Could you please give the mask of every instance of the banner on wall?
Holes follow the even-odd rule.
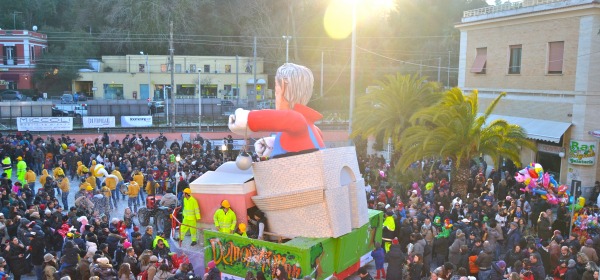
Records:
[[[575,165],[594,165],[596,160],[597,149],[598,141],[587,141],[573,140],[573,138],[570,142],[570,149],[568,159],[569,163]]]
[[[111,128],[115,127],[115,117],[113,116],[88,117],[87,117],[83,116],[83,127],[86,128]]]
[[[17,120],[17,127],[18,131],[73,131],[73,117],[18,117]]]
[[[147,127],[152,126],[153,122],[152,116],[122,116],[121,119],[121,127]]]

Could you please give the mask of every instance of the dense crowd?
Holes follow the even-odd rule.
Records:
[[[162,133],[155,140],[138,134],[127,135],[122,139],[113,139],[106,133],[92,141],[69,136],[64,134],[59,137],[36,135],[26,132],[13,135],[0,135],[0,151],[4,172],[0,180],[0,199],[2,206],[0,217],[0,242],[0,267],[0,280],[10,275],[16,279],[33,271],[38,279],[144,279],[194,279],[193,268],[185,258],[172,253],[168,241],[168,233],[157,232],[151,225],[141,229],[135,218],[138,207],[145,203],[144,196],[160,193],[169,199],[166,206],[173,206],[184,189],[189,188],[188,184],[209,170],[214,170],[232,155],[221,152],[221,147],[212,147],[210,142],[198,136],[191,142],[170,141]],[[121,213],[116,213],[118,201],[128,199],[129,206]],[[219,274],[210,274],[205,279],[220,279]],[[69,205],[70,192],[74,192],[74,205]],[[102,169],[106,171],[105,177],[98,173]]]
[[[389,167],[382,158],[374,157],[361,158],[361,166],[369,178],[368,199],[370,208],[384,210],[383,243],[372,252],[377,268],[376,278],[397,279],[514,279],[541,280],[549,278],[556,279],[598,279],[600,248],[600,235],[591,230],[570,233],[571,212],[565,203],[552,205],[537,195],[520,191],[525,187],[512,176],[514,169],[493,170],[489,171],[483,159],[472,162],[467,197],[453,193],[449,171],[452,165],[450,161],[435,160],[415,163],[411,168],[422,170],[424,175],[397,194],[395,186],[386,177]],[[598,182],[591,197],[593,202],[600,191]],[[371,277],[365,270],[360,278],[367,279]],[[387,271],[383,268],[387,262]]]

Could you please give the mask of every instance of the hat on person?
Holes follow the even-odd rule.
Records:
[[[94,189],[89,183],[86,187],[87,192],[88,191],[92,191]]]
[[[505,262],[501,260],[502,261],[498,261],[497,264],[497,266],[501,268],[501,269],[505,269],[506,268],[506,264]]]
[[[399,241],[397,237],[396,237],[392,240],[392,244],[396,245],[399,244]]]
[[[563,240],[562,236],[560,235],[558,235],[554,237],[554,239],[557,243],[561,243]]]
[[[571,259],[569,259],[568,263],[568,267],[571,268],[575,267],[576,265],[576,264],[575,260]]]
[[[103,264],[108,264],[109,262],[108,258],[104,257],[100,258],[98,258],[97,261],[98,263]]]
[[[461,229],[458,229],[456,232],[456,237],[460,237],[465,236],[465,235]]]
[[[52,213],[51,210],[47,209],[46,209],[44,213],[47,215]]]
[[[247,227],[245,223],[240,223],[238,226],[239,230],[242,232],[246,232]]]
[[[20,155],[18,158],[17,156],[17,160],[20,160],[18,161],[22,160],[22,158]]]
[[[470,223],[470,220],[469,220],[465,218],[461,220],[461,222],[466,223]]]
[[[191,189],[189,188],[187,188],[182,191],[184,192],[182,193],[191,194]],[[222,207],[223,205],[225,207],[223,204],[226,200],[222,203]],[[228,206],[227,208],[229,208]]]
[[[586,245],[590,246],[594,244],[593,243],[592,239],[587,239],[585,243],[585,245]]]
[[[228,200],[223,200],[221,204],[221,206],[226,208],[230,208],[230,204]]]
[[[216,266],[214,260],[210,260],[212,261],[208,262],[207,267],[210,269],[214,268]]]
[[[2,257],[0,257],[0,264],[4,263],[5,262],[6,262],[4,258]]]
[[[36,232],[29,232],[24,235],[27,237],[35,237],[36,236]]]
[[[54,256],[52,254],[48,253],[44,255],[44,260],[45,262],[49,262],[54,259]]]
[[[150,262],[158,262],[158,260],[157,256],[152,255],[150,258]]]
[[[127,241],[123,243],[123,248],[126,249],[127,249],[133,245],[129,242]]]

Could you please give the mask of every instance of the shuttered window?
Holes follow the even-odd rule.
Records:
[[[471,71],[473,73],[481,74],[485,74],[486,73],[487,53],[487,48],[477,48],[477,54],[474,62],[472,66]]]
[[[563,63],[564,45],[564,41],[559,41],[555,42],[549,42],[548,63],[548,74],[562,74]]]

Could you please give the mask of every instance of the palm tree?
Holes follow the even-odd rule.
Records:
[[[416,113],[410,120],[415,125],[405,130],[402,139],[402,157],[399,161],[400,168],[406,168],[413,162],[426,157],[450,157],[456,165],[457,172],[453,182],[454,191],[464,196],[467,191],[467,184],[470,174],[470,160],[483,154],[488,155],[496,160],[503,156],[516,162],[520,161],[520,150],[523,146],[535,151],[535,144],[526,138],[527,134],[520,126],[508,123],[504,120],[497,120],[490,123],[485,122],[500,100],[507,93],[502,93],[497,97],[493,101],[483,114],[478,114],[478,92],[474,91],[465,96],[458,87],[447,91],[439,103],[434,106],[426,108]]]
[[[437,103],[441,97],[441,93],[438,84],[433,82],[427,82],[425,77],[420,78],[416,75],[403,75],[399,74],[394,75],[387,75],[383,81],[376,81],[379,88],[360,98],[357,103],[356,117],[354,118],[352,138],[358,136],[365,138],[383,134],[383,139],[392,138],[396,152],[400,150],[401,144],[399,140],[404,130],[411,125],[410,120],[415,113],[424,108]]]

